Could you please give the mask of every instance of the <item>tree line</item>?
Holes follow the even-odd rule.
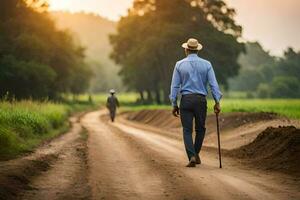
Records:
[[[1,0],[0,5],[0,96],[6,95],[10,95],[17,99],[29,98],[38,99],[50,98],[55,99],[59,98],[62,93],[67,93],[78,94],[86,90],[89,86],[89,81],[92,75],[91,71],[84,61],[85,56],[85,52],[84,48],[75,43],[71,35],[66,31],[62,31],[57,29],[54,22],[49,16],[47,11],[48,7],[47,2],[42,0],[33,0],[29,1],[21,0]]]
[[[120,75],[129,89],[134,90],[140,93],[140,99],[143,101],[160,103],[169,101],[168,97],[172,71],[176,61],[184,57],[184,52],[181,48],[182,43],[191,37],[198,38],[204,47],[200,54],[200,56],[211,61],[214,67],[217,76],[220,83],[226,88],[228,87],[228,78],[237,75],[240,67],[237,59],[241,52],[244,52],[244,44],[237,41],[242,33],[242,27],[236,24],[234,17],[236,13],[234,9],[227,6],[226,2],[218,0],[135,0],[132,8],[129,9],[127,16],[121,18],[118,24],[117,33],[110,36],[110,40],[113,47],[112,58],[116,63],[121,65]]]
[[[89,91],[95,93],[106,92],[113,88],[119,92],[125,89],[123,86],[120,76],[118,75],[119,67],[109,57],[111,50],[111,45],[109,44],[109,40],[108,35],[115,32],[117,22],[111,21],[96,14],[80,12],[81,13],[75,13],[56,11],[51,13],[51,15],[55,20],[59,28],[68,29],[81,41],[81,44],[87,47],[86,52],[86,57],[85,59],[87,63],[91,68],[93,72],[93,78],[90,85]]]
[[[242,91],[247,92],[249,97],[270,98],[300,98],[300,80],[299,76],[300,72],[300,51],[296,52],[293,48],[288,48],[284,53],[283,57],[275,57],[270,55],[269,52],[266,52],[259,43],[256,42],[252,43],[246,43],[246,53],[241,55],[239,58],[239,63],[243,66],[239,74],[236,78],[229,80],[230,90],[237,91]]]

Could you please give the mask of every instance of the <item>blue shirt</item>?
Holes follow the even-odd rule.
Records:
[[[213,68],[210,62],[199,57],[195,54],[191,54],[182,60],[177,62],[174,69],[171,86],[171,90],[170,99],[173,106],[177,106],[177,96],[179,92],[183,95],[190,94],[201,94],[206,96],[208,93],[207,89],[207,85],[209,84],[213,97],[216,102],[219,102],[222,97],[222,93],[220,91],[215,75]]]

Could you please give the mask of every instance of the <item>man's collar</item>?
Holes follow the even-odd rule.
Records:
[[[196,54],[190,54],[186,57],[190,58],[194,58],[199,56]]]

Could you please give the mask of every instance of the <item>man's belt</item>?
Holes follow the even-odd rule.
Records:
[[[187,96],[197,96],[206,97],[206,95],[200,94],[186,94],[181,96],[184,96],[182,97]]]

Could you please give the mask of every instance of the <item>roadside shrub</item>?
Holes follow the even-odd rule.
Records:
[[[259,85],[257,89],[257,94],[259,98],[269,98],[270,96],[270,91],[271,93],[270,88],[268,85],[269,84],[263,84],[263,83]]]
[[[7,127],[1,126],[0,127],[0,154],[3,158],[4,157],[7,155],[15,154],[19,149],[17,143],[17,138],[16,134]]]
[[[59,104],[49,104],[42,106],[40,112],[48,121],[52,127],[52,128],[56,128],[55,129],[63,125],[65,121],[70,113],[70,109],[68,106]]]
[[[69,111],[69,107],[65,105],[52,103],[48,102],[37,102],[29,101],[13,102],[11,103],[2,101],[0,104],[0,160],[9,157],[9,155],[14,155],[19,152],[26,151],[38,144],[42,140],[52,133],[54,130],[64,126],[65,122],[67,119]]]
[[[7,125],[11,126],[9,127],[14,127],[18,129],[24,126],[30,128],[33,134],[44,134],[51,130],[51,127],[49,123],[45,117],[41,116],[40,116],[36,113],[31,113],[22,111],[20,112],[13,112],[10,114],[6,114],[6,119]]]
[[[253,99],[255,97],[253,93],[251,92],[247,92],[246,97],[246,98],[251,99]]]

